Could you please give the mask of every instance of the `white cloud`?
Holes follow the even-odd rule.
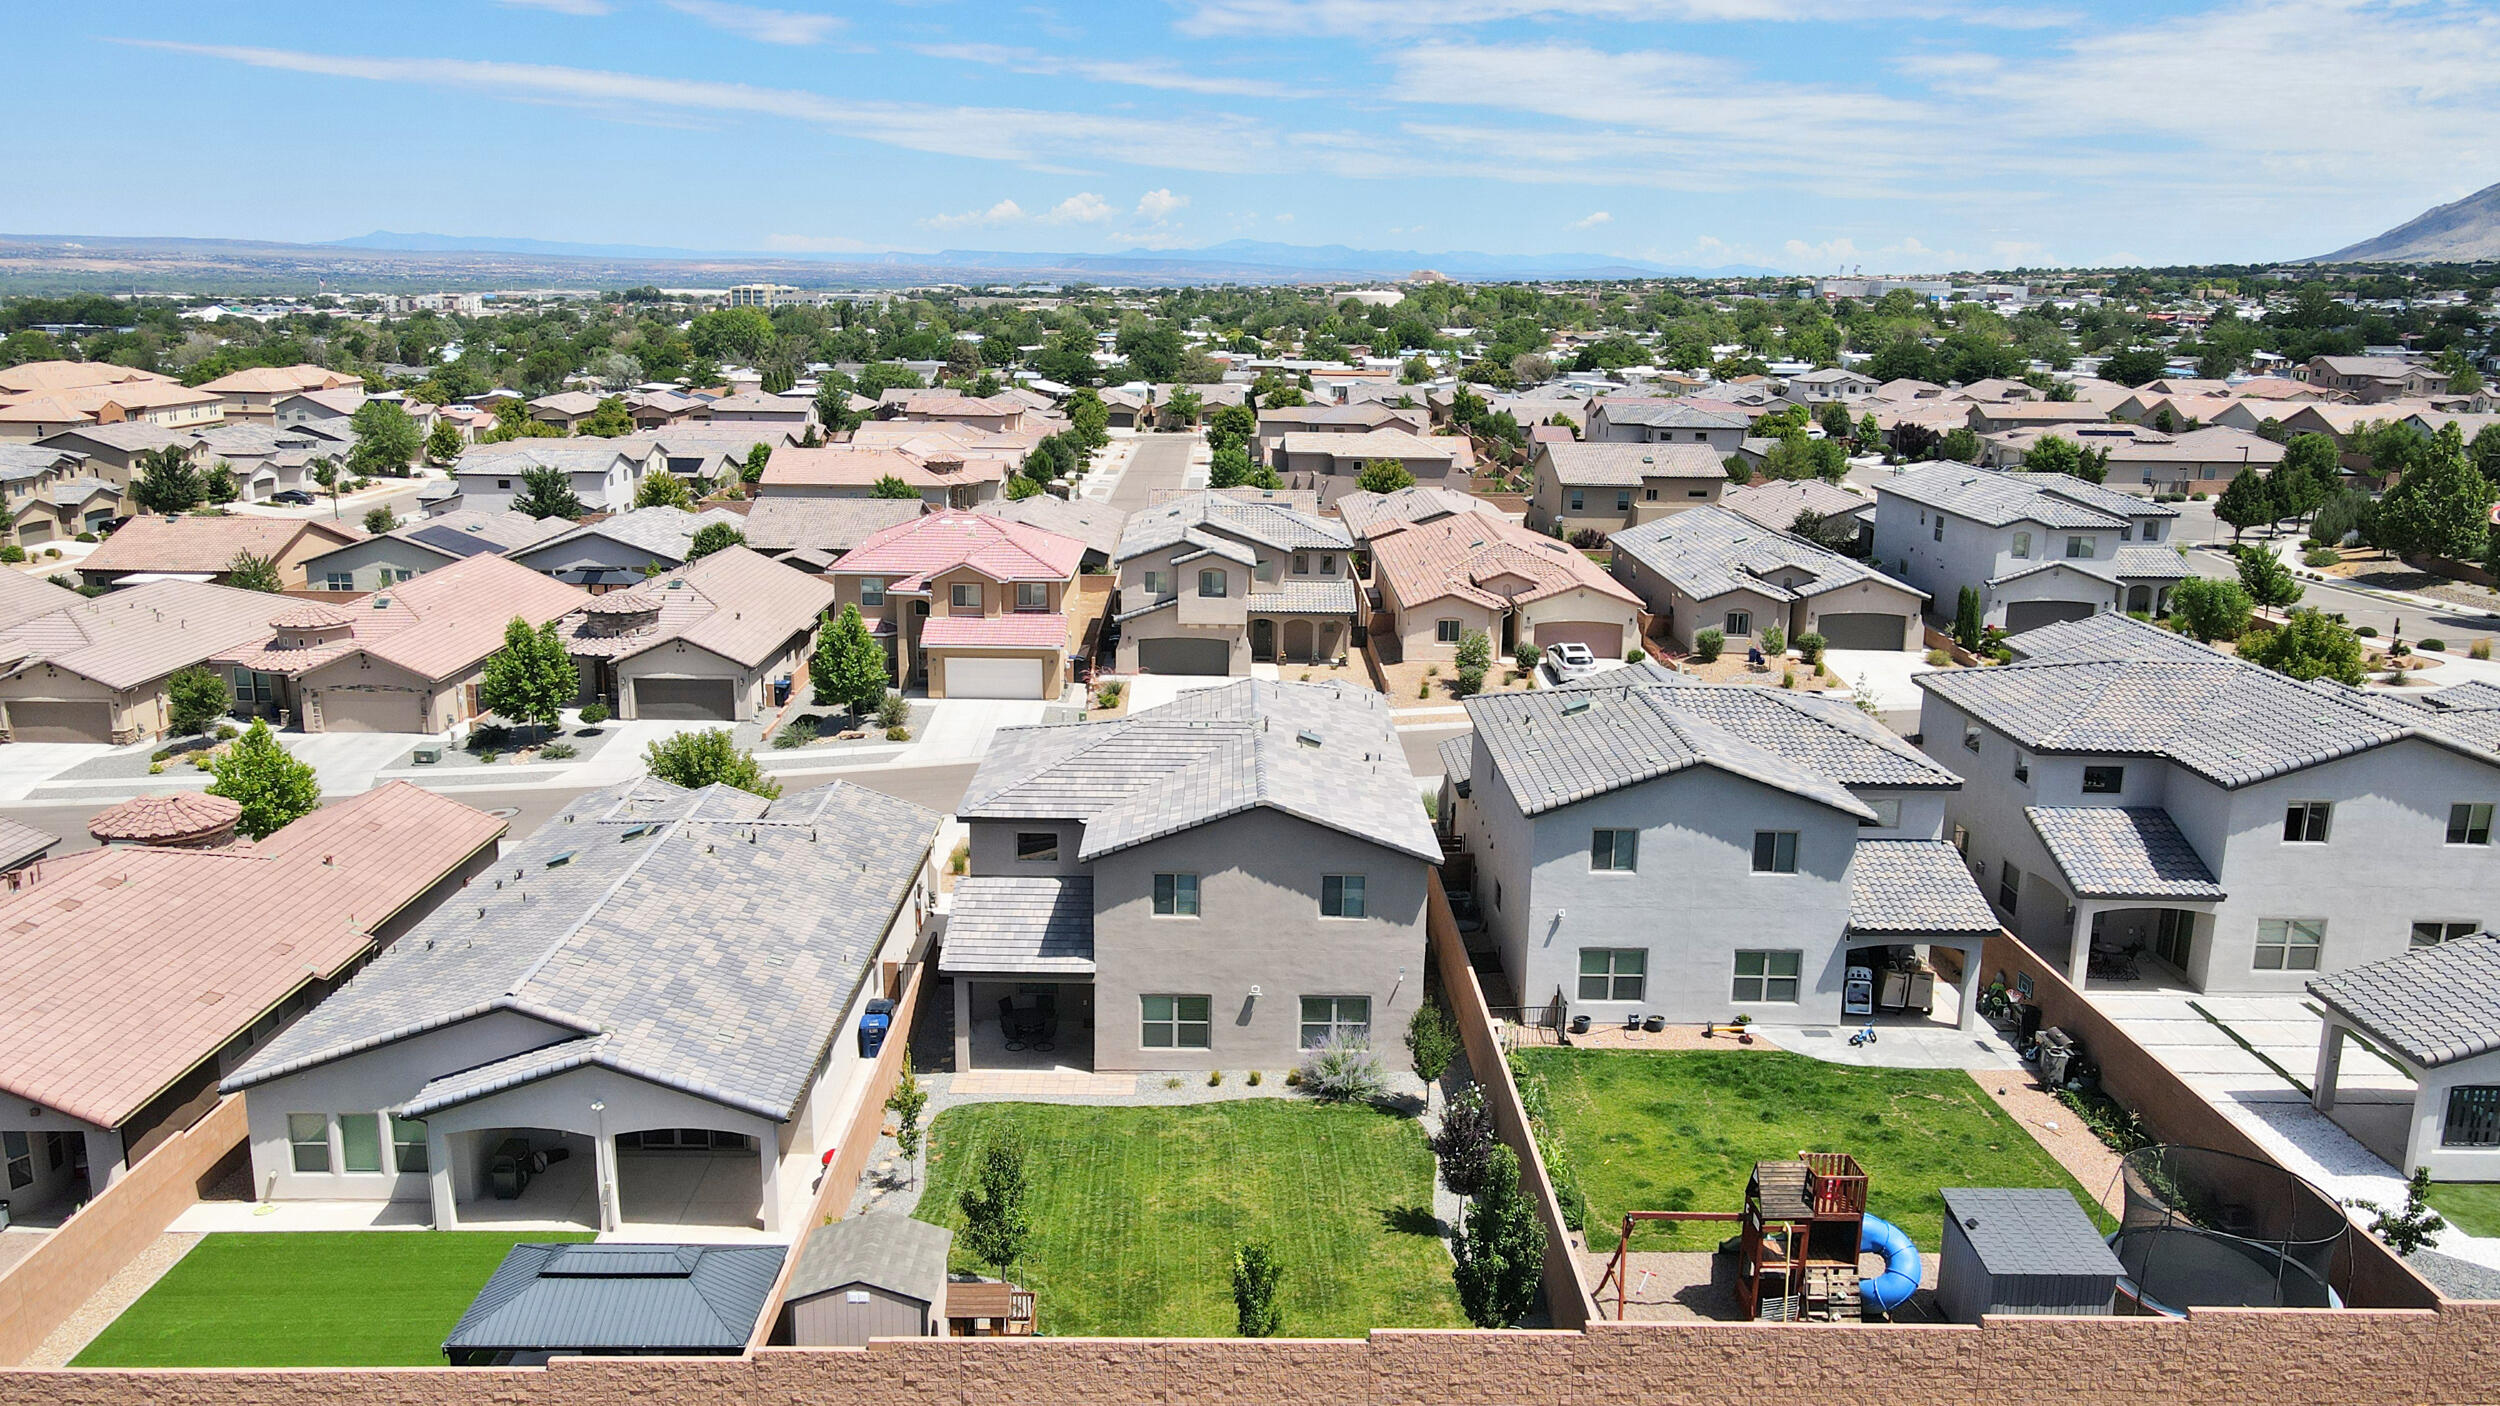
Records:
[[[1064,199],[1038,218],[1042,223],[1053,224],[1101,223],[1110,220],[1115,213],[1112,207],[1098,195],[1088,192],[1082,192]]]
[[[1360,38],[1386,33],[1431,33],[1524,20],[1552,20],[1573,27],[1643,23],[1879,23],[1951,21],[1988,28],[2041,29],[2076,23],[2077,12],[2052,7],[1961,3],[1957,0],[1189,0],[1188,12],[1177,26],[1186,34],[1324,34]]]
[[[921,222],[936,229],[948,229],[972,226],[992,226],[1022,222],[1026,217],[1020,206],[1012,199],[1003,199],[987,209],[954,214],[945,214],[931,217]]]
[[[1293,224],[1296,217],[1292,212],[1276,214],[1273,218],[1277,224]]]
[[[606,0],[498,0],[502,4],[513,7],[538,9],[576,17],[596,17],[611,14],[611,7]]]
[[[1036,50],[988,44],[915,45],[913,51],[929,57],[982,64],[1036,76],[1069,76],[1097,82],[1206,95],[1260,98],[1289,98],[1309,96],[1301,90],[1273,81],[1208,73],[1150,60],[1088,58],[1047,54]]]
[[[847,22],[831,15],[762,8],[716,0],[665,0],[670,8],[714,27],[759,42],[781,45],[798,46],[817,44]]]
[[[1570,228],[1583,230],[1594,228],[1611,222],[1613,217],[1609,212],[1600,209],[1571,224]]]
[[[1173,214],[1190,203],[1190,196],[1176,195],[1166,187],[1147,192],[1141,197],[1136,208],[1136,214],[1140,217],[1158,223],[1164,222]]]

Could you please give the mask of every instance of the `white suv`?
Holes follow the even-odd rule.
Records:
[[[1549,646],[1545,652],[1545,662],[1549,676],[1558,682],[1584,677],[1597,671],[1599,662],[1591,649],[1583,643],[1565,642]]]

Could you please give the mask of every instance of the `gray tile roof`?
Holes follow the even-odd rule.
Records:
[[[1095,971],[1092,881],[1089,877],[973,877],[959,881],[952,897],[952,910],[944,937],[940,970],[946,972],[1092,975]]]
[[[1601,407],[1611,425],[1633,425],[1658,428],[1736,429],[1750,426],[1750,418],[1739,413],[1716,409],[1682,400],[1641,397],[1608,397],[1588,407],[1591,418]]]
[[[1801,511],[1812,511],[1827,517],[1860,517],[1870,514],[1875,506],[1873,499],[1817,479],[1771,481],[1759,485],[1725,490],[1718,505],[1781,533],[1790,529]]]
[[[2060,869],[2070,893],[2081,899],[2174,899],[2218,901],[2227,896],[2210,869],[2165,810],[2157,807],[2079,807],[2026,807],[2027,818]]]
[[[2061,529],[2116,529],[2137,516],[2177,517],[2176,508],[2119,493],[2067,475],[2002,472],[1951,462],[1931,465],[1879,481],[1878,494],[1894,496],[1997,527],[2028,520]]]
[[[1474,739],[1472,733],[1446,740],[1437,746],[1436,752],[1445,776],[1463,792],[1469,785],[1471,778]]]
[[[1566,486],[1636,488],[1647,478],[1725,480],[1724,457],[1707,444],[1645,444],[1608,442],[1586,443],[1546,443],[1538,447],[1538,461],[1551,464],[1556,482]]]
[[[2500,687],[2477,681],[2424,693],[2390,691],[2362,693],[2356,690],[2353,696],[2364,704],[2398,720],[2429,726],[2484,750],[2500,750]]]
[[[1695,600],[1707,600],[1743,588],[1779,602],[1805,598],[1865,582],[1881,583],[1923,600],[1927,594],[1852,559],[1764,526],[1749,517],[1715,505],[1703,505],[1612,533],[1610,545]]]
[[[0,871],[16,868],[40,855],[59,841],[59,837],[14,820],[0,819]]]
[[[1323,614],[1352,616],[1360,611],[1360,602],[1356,585],[1352,580],[1305,580],[1285,579],[1261,589],[1255,587],[1247,599],[1247,610],[1253,614]]]
[[[0,482],[12,482],[83,464],[88,456],[81,452],[59,447],[45,447],[33,444],[10,443],[0,445]]]
[[[2092,660],[2163,660],[2199,663],[2221,658],[2220,652],[2166,628],[2114,611],[2103,611],[2084,618],[2037,627],[2010,637],[2006,642],[2018,661],[2029,662]]]
[[[976,506],[976,512],[1025,523],[1084,543],[1088,551],[1108,559],[1117,551],[1127,518],[1126,512],[1099,501],[1063,499],[1046,493],[1020,500],[993,499]]]
[[[1491,505],[1466,493],[1437,485],[1415,484],[1386,494],[1359,491],[1339,496],[1334,507],[1351,534],[1358,540],[1368,538],[1378,527],[1392,523],[1422,523],[1465,512],[1493,512]]]
[[[866,1284],[935,1305],[941,1302],[947,1277],[947,1258],[953,1236],[949,1229],[897,1213],[867,1213],[813,1228],[806,1236],[783,1294],[788,1303],[854,1284]]]
[[[927,505],[918,499],[834,498],[768,494],[753,501],[741,527],[749,545],[767,552],[803,550],[840,554],[851,549],[875,533],[922,515]]]
[[[2087,1276],[2117,1278],[2125,1270],[2073,1193],[2062,1189],[2027,1188],[1945,1188],[1941,1192],[1949,1221],[1959,1227],[1989,1274],[2000,1276]]]
[[[1184,694],[1174,702],[1114,721],[1000,729],[957,810],[965,819],[1075,819],[1086,823],[1079,858],[1087,860],[1254,809],[1272,809],[1434,863],[1442,857],[1385,699],[1365,687],[1248,680]]]
[[[744,530],[745,518],[734,512],[719,507],[692,514],[674,507],[658,506],[630,510],[597,521],[580,524],[508,555],[526,565],[542,553],[554,552],[590,536],[601,537],[631,546],[671,565],[685,561],[694,537],[704,525],[721,521]]]
[[[1217,491],[1201,491],[1156,504],[1131,514],[1123,527],[1114,560],[1123,561],[1175,545],[1196,530],[1285,550],[1336,548],[1351,549],[1353,539],[1342,524],[1271,503],[1245,501]]]
[[[554,1350],[733,1353],[743,1349],[752,1336],[787,1253],[781,1245],[521,1243],[514,1246],[445,1340],[445,1351]]]
[[[1850,930],[1857,934],[1899,936],[1917,934],[1985,935],[1997,931],[2001,924],[1975,886],[1962,855],[1944,840],[1860,840],[1855,844],[1850,869]]]
[[[2111,563],[2114,574],[2122,580],[2157,579],[2180,580],[2195,574],[2180,550],[2167,546],[2151,545],[2147,546],[2121,546],[2112,554]]]
[[[2433,1068],[2500,1049],[2500,937],[2486,931],[2309,980],[2307,990],[2374,1039],[2392,1047],[2420,1068]]]
[[[691,792],[648,777],[579,797],[268,1046],[225,1084],[230,1092],[493,1010],[518,1011],[570,1033],[539,1050],[435,1081],[420,1101],[435,1108],[587,1062],[780,1121],[792,1116],[891,922],[920,876],[938,817],[920,807],[843,781],[773,801],[720,785]]]

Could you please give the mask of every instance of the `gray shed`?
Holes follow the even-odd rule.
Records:
[[[1977,1324],[1983,1314],[2108,1315],[2123,1266],[2071,1192],[2051,1189],[1943,1189],[1946,1213],[1938,1274],[1937,1303],[1946,1320]]]
[[[737,1355],[744,1352],[786,1256],[782,1246],[582,1243],[521,1243],[512,1248],[443,1344],[453,1366],[538,1365],[557,1355]]]
[[[867,1214],[819,1226],[805,1238],[784,1294],[785,1313],[778,1341],[801,1347],[863,1346],[876,1337],[943,1336],[950,1229],[896,1214]]]

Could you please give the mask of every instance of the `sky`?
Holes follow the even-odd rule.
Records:
[[[2188,0],[1099,0],[432,0],[417,6],[232,0],[39,6],[19,0],[4,19],[18,62],[0,100],[13,151],[0,197],[7,232],[328,241],[379,229],[743,252],[1183,249],[1239,239],[1379,249],[1601,254],[1673,265],[1764,265],[1810,274],[2269,260],[2325,253],[2500,180],[2500,4],[2490,0]]]

